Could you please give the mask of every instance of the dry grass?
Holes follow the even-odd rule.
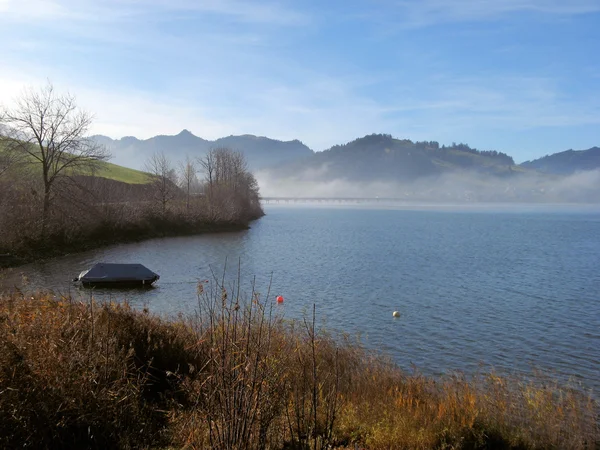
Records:
[[[84,303],[41,295],[33,297],[13,296],[2,298],[0,309],[0,448],[27,446],[37,448],[77,448],[83,446],[97,448],[128,448],[162,441],[167,422],[164,407],[176,393],[167,371],[176,371],[188,361],[185,344],[190,338],[190,332],[180,324],[165,323],[142,313],[135,313],[127,305]]]
[[[291,323],[273,313],[269,303],[253,292],[246,301],[235,289],[225,290],[221,280],[199,285],[199,313],[194,317],[168,321],[123,305],[77,301],[40,294],[29,298],[17,293],[0,298],[0,448],[138,448],[305,449],[338,448],[411,449],[507,448],[522,449],[594,449],[599,447],[598,404],[576,390],[550,383],[532,382],[489,374],[468,378],[457,376],[438,379],[406,374],[381,358],[373,357],[359,345],[330,336],[315,328],[314,319]]]

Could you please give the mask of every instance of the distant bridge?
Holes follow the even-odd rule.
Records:
[[[273,204],[282,203],[379,203],[384,202],[388,203],[407,202],[407,199],[399,198],[367,197],[261,197],[261,201],[267,204],[275,203]]]

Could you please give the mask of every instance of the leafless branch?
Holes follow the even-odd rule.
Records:
[[[43,209],[43,224],[46,223],[50,210],[57,179],[91,172],[102,161],[108,159],[109,155],[107,149],[86,138],[94,116],[77,107],[75,97],[69,94],[58,94],[50,82],[47,85],[38,90],[31,88],[25,90],[17,100],[13,108],[5,108],[0,114],[0,120],[8,134],[4,137],[4,146],[13,154],[32,164],[41,166],[41,175],[44,186]]]
[[[150,173],[153,177],[153,186],[156,199],[160,202],[163,215],[167,212],[168,203],[176,197],[178,191],[177,182],[177,174],[172,165],[171,161],[167,158],[165,154],[161,152],[156,152],[146,162],[146,171]]]

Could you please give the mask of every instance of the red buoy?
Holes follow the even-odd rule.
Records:
[[[283,303],[284,301],[284,300],[283,296],[279,295],[278,297],[277,295],[276,301],[277,299],[277,303]]]

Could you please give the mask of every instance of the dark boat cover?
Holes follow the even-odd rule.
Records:
[[[154,282],[159,276],[141,264],[98,263],[87,271],[82,272],[78,278],[80,282],[89,283],[109,283],[116,282],[139,281]]]

